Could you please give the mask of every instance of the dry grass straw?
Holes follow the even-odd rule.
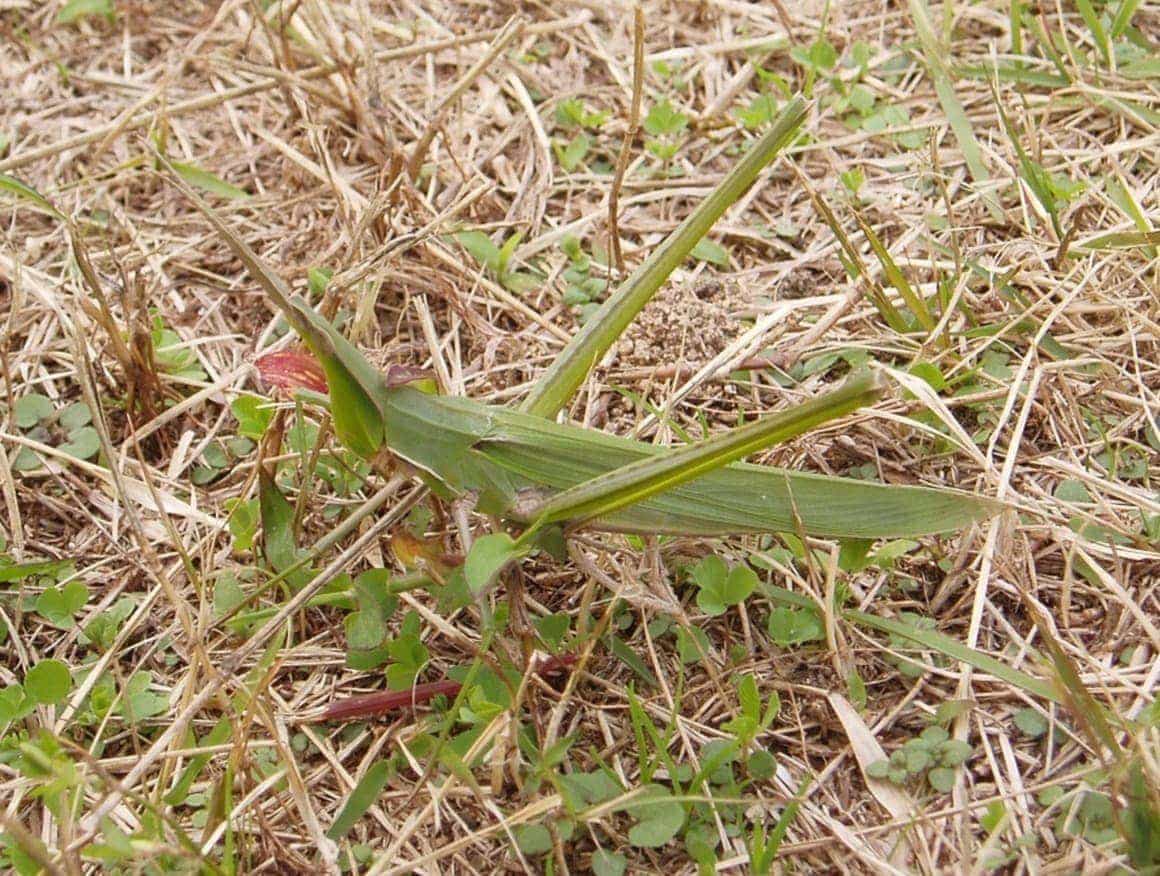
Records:
[[[313,266],[334,268],[333,305],[355,314],[362,342],[387,361],[433,367],[447,388],[486,400],[519,397],[576,326],[560,299],[566,234],[606,248],[610,174],[552,166],[553,108],[573,96],[612,114],[597,143],[611,166],[633,112],[633,16],[627,6],[527,4],[515,25],[505,4],[317,2],[258,4],[228,0],[213,11],[202,4],[118,4],[117,22],[56,23],[60,4],[2,3],[0,171],[14,172],[80,222],[94,271],[123,336],[150,329],[126,285],[139,284],[154,315],[178,333],[204,377],[158,376],[177,403],[165,409],[119,408],[128,391],[120,338],[100,322],[63,227],[49,216],[1,203],[0,298],[6,405],[34,390],[56,401],[99,400],[107,425],[102,466],[78,462],[2,421],[3,532],[12,558],[72,558],[92,593],[80,626],[129,593],[137,605],[98,664],[122,679],[147,668],[170,709],[143,726],[70,727],[91,681],[47,724],[89,749],[89,787],[68,819],[54,816],[10,764],[0,765],[5,828],[47,848],[45,868],[79,872],[78,851],[107,817],[130,833],[153,808],[175,850],[179,828],[209,857],[220,855],[227,822],[195,823],[197,808],[160,802],[191,757],[209,757],[193,791],[209,796],[227,768],[234,784],[228,831],[243,868],[285,872],[334,865],[339,848],[322,836],[357,780],[378,757],[401,750],[414,769],[395,778],[350,836],[380,855],[374,872],[480,872],[541,866],[517,854],[509,831],[558,809],[549,790],[525,800],[505,763],[492,786],[412,784],[424,766],[408,752],[410,720],[299,730],[295,716],[375,680],[348,671],[339,616],[292,602],[244,646],[214,621],[214,576],[255,562],[230,550],[227,502],[253,495],[252,461],[204,487],[189,480],[203,449],[236,429],[227,404],[250,386],[250,359],[277,342],[269,310],[200,217],[153,170],[145,140],[251,194],[228,211],[248,243],[298,285]],[[975,142],[965,157],[925,67],[901,48],[919,42],[905,8],[846,2],[829,7],[825,34],[841,52],[861,40],[900,62],[895,79],[875,65],[862,82],[882,102],[907,109],[910,121],[879,135],[849,128],[824,100],[834,86],[820,80],[809,136],[726,216],[716,231],[747,298],[734,340],[710,362],[657,361],[658,380],[607,359],[572,410],[595,427],[636,426],[604,416],[618,389],[632,389],[662,413],[656,440],[781,406],[789,397],[767,370],[727,380],[737,363],[762,351],[783,368],[852,348],[895,363],[932,362],[951,380],[986,365],[970,396],[941,398],[944,417],[990,434],[969,452],[921,454],[920,401],[898,398],[841,430],[830,429],[772,453],[779,464],[835,473],[865,465],[887,481],[958,485],[1008,499],[1017,510],[982,530],[922,545],[896,569],[914,588],[873,567],[840,578],[860,610],[928,613],[942,632],[1040,676],[1040,612],[1088,689],[1118,717],[1138,717],[1156,695],[1160,550],[1140,534],[1140,515],[1160,515],[1156,445],[1160,392],[1158,267],[1141,246],[1070,253],[1026,183],[986,81],[959,77],[951,83]],[[771,544],[673,542],[641,552],[611,538],[574,545],[574,563],[538,566],[523,585],[532,615],[562,610],[607,625],[617,596],[637,622],[622,637],[665,686],[641,691],[644,709],[662,727],[676,714],[673,754],[693,764],[737,706],[725,675],[751,671],[785,706],[762,742],[777,753],[789,784],[757,783],[745,792],[754,812],[774,813],[805,775],[815,778],[780,853],[798,870],[977,871],[987,850],[1013,847],[1011,867],[1034,872],[1098,871],[1124,858],[1050,829],[1058,815],[1035,796],[1052,785],[1071,787],[1100,761],[1082,734],[1030,740],[1011,721],[1027,707],[1072,727],[1069,716],[996,679],[944,661],[919,678],[900,675],[886,640],[843,625],[841,665],[855,668],[873,692],[866,712],[853,711],[826,649],[785,653],[770,643],[754,609],[688,620],[708,633],[710,666],[691,664],[677,693],[678,657],[645,628],[659,613],[697,612],[667,570],[678,555],[768,553]],[[785,45],[809,46],[821,26],[822,4],[667,4],[645,2],[644,112],[665,94],[691,118],[670,178],[659,177],[638,136],[625,171],[616,218],[625,262],[636,265],[729,167],[739,136],[734,115],[764,88],[754,65],[800,82]],[[1001,82],[997,96],[1043,168],[1087,185],[1059,217],[1075,237],[1137,227],[1116,186],[1156,221],[1159,134],[1146,113],[1160,110],[1155,80],[1078,69],[1073,54],[1061,60],[1076,80],[1054,91]],[[532,723],[579,736],[578,763],[592,750],[633,788],[638,767],[624,693],[634,674],[597,643],[562,694],[536,685],[524,708]],[[877,745],[892,751],[950,698],[975,703],[953,726],[977,751],[949,796],[883,791],[860,774]],[[953,32],[953,65],[987,64],[1013,50],[1006,3],[934,8],[924,41]],[[2,598],[4,683],[49,656],[79,667],[95,652]],[[444,236],[462,225],[525,235],[513,262],[536,262],[548,277],[540,292],[513,294]],[[935,331],[903,336],[887,327],[873,301],[904,305],[859,226],[874,232],[916,291],[930,299],[939,279],[951,278]],[[583,870],[598,834],[646,871],[693,871],[679,843],[652,852],[628,847],[624,817],[609,814],[556,849],[557,864]],[[406,596],[426,617],[433,676],[472,657],[472,618],[440,619],[426,593]],[[379,536],[389,515],[342,540],[323,574],[392,563]],[[1082,17],[1049,7],[1040,19],[1072,47],[1094,49]],[[198,747],[235,692],[254,690],[227,743]],[[824,570],[783,564],[776,583],[810,595],[834,589]],[[864,172],[856,214],[845,205],[839,173]],[[329,531],[316,496],[303,522],[308,543]],[[22,447],[45,455],[39,472],[9,470]],[[1071,520],[1123,535],[1119,544],[1077,536]],[[1007,823],[989,839],[979,816],[1001,801]],[[719,860],[743,868],[745,842],[726,837]],[[843,246],[865,266],[865,289],[842,270]],[[900,149],[894,136],[929,129],[930,148]],[[1057,495],[1061,482],[1083,484],[1089,500],[1077,503]],[[678,280],[697,285],[714,272],[698,261]],[[1157,11],[1141,5],[1138,27],[1156,34]],[[832,207],[835,234],[818,215],[814,195]],[[1045,353],[1047,337],[1073,351],[1065,360]],[[384,502],[373,490],[341,503]]]

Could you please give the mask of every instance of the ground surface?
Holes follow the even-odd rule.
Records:
[[[1004,499],[1012,510],[965,532],[864,546],[776,537],[714,541],[583,536],[566,559],[527,563],[488,599],[512,617],[488,650],[490,670],[548,646],[582,655],[568,682],[525,674],[515,707],[499,683],[464,700],[451,747],[435,755],[440,705],[363,722],[303,721],[348,694],[438,680],[471,662],[481,643],[480,609],[432,586],[385,599],[371,569],[436,568],[495,523],[423,501],[407,478],[383,479],[321,437],[318,414],[259,408],[253,358],[285,335],[260,291],[154,160],[158,148],[296,288],[312,287],[377,360],[433,370],[444,390],[502,404],[519,399],[612,282],[607,202],[633,99],[633,12],[608,3],[165,2],[0,2],[1,311],[3,322],[0,775],[5,860],[23,870],[510,872],[745,870],[777,841],[776,866],[800,872],[1102,872],[1133,864],[1117,826],[1157,788],[1160,304],[1154,233],[1160,189],[1156,43],[1160,14],[1151,4],[843,4],[645,3],[643,108],[619,199],[623,259],[631,271],[705,194],[794,91],[812,98],[804,136],[731,211],[595,373],[570,410],[573,420],[670,443],[808,398],[868,361],[911,373],[911,390],[763,456],[780,465],[896,483],[945,485]],[[719,614],[698,588],[718,562],[757,571],[757,590]],[[260,452],[291,505],[257,531]],[[262,624],[320,570],[329,596],[271,629]],[[289,582],[263,588],[270,570],[348,522]],[[922,646],[834,607],[944,633]],[[74,241],[24,185],[76,220]],[[1107,710],[1111,739],[1101,739],[1085,689]],[[788,588],[827,610],[792,607],[769,588]],[[899,288],[927,300],[928,325],[903,304]],[[645,808],[631,796],[647,785],[664,799]]]

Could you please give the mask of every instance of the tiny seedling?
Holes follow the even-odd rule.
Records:
[[[706,614],[710,616],[722,615],[729,607],[742,603],[757,587],[759,582],[756,573],[746,565],[740,564],[730,569],[724,561],[715,555],[709,555],[693,568],[691,576],[698,588],[697,597],[697,605]]]
[[[973,753],[973,748],[965,740],[951,739],[947,730],[939,725],[931,725],[924,729],[920,735],[907,741],[887,759],[867,764],[866,771],[871,778],[887,780],[896,785],[903,785],[924,774],[931,788],[945,794],[953,788],[955,777],[954,769],[966,762]]]
[[[603,111],[590,111],[581,100],[573,98],[561,101],[556,108],[555,119],[564,136],[552,141],[553,150],[562,169],[569,173],[577,169],[583,163],[593,144],[593,136],[603,126],[609,114]]]
[[[34,664],[25,675],[23,683],[11,683],[0,690],[0,728],[26,717],[39,705],[54,705],[63,702],[72,686],[70,670],[66,664],[56,659],[46,659]]]
[[[50,399],[40,393],[30,393],[15,401],[13,412],[14,424],[30,439],[51,446],[77,459],[88,460],[96,457],[100,449],[98,433],[91,425],[92,415],[87,405],[82,402],[70,404],[58,410]],[[15,471],[28,471],[38,469],[42,464],[40,456],[29,447],[22,447],[11,462]]]
[[[522,238],[522,233],[516,232],[507,236],[499,246],[488,235],[478,230],[467,230],[458,232],[452,237],[478,262],[497,279],[501,285],[513,292],[520,293],[535,291],[543,282],[544,277],[534,272],[513,270],[510,263],[513,255]]]
[[[584,252],[581,243],[576,237],[570,235],[561,240],[560,248],[569,259],[569,265],[561,275],[567,285],[563,298],[565,304],[576,309],[579,320],[582,324],[595,313],[608,288],[608,279],[592,275],[593,258]]]
[[[666,98],[652,106],[643,121],[643,128],[652,138],[646,141],[646,149],[667,166],[679,149],[681,137],[687,129],[689,120],[688,116],[676,109],[669,100]]]

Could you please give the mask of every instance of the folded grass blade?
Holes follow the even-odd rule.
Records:
[[[950,74],[944,59],[947,53],[936,36],[930,22],[929,13],[925,0],[909,0],[911,15],[917,33],[919,37],[938,98],[962,151],[969,171],[974,182],[981,186],[989,181],[990,175],[982,157],[982,151],[966,113],[955,91]],[[983,197],[993,218],[997,221],[1002,221],[1003,212],[992,191],[984,190]]]
[[[570,342],[539,380],[523,403],[522,411],[551,418],[563,408],[590,371],[677,266],[682,262],[721,215],[751,186],[758,174],[790,141],[805,118],[807,107],[803,98],[795,97],[782,110],[767,133],[762,136],[714,190],[605,302]]]

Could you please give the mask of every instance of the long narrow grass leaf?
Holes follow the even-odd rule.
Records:
[[[972,179],[981,186],[989,181],[990,175],[983,160],[981,149],[965,111],[956,93],[945,61],[946,53],[932,28],[925,0],[909,0],[911,16],[922,46],[937,95],[961,149]],[[984,190],[983,196],[991,214],[997,221],[1002,219],[1002,211],[992,191]]]
[[[1073,248],[1077,249],[1096,250],[1126,249],[1139,247],[1152,249],[1160,243],[1160,230],[1155,231],[1136,231],[1114,232],[1105,234],[1074,244]]]
[[[759,173],[792,139],[805,117],[807,107],[803,98],[795,97],[781,111],[769,130],[753,145],[742,159],[706,198],[602,305],[573,338],[536,384],[522,406],[522,411],[551,418],[563,408],[594,366],[674,270],[680,265],[715,222],[753,183]]]
[[[1106,67],[1111,65],[1111,51],[1109,39],[1097,13],[1089,0],[1076,0],[1076,5],[1091,34]]]
[[[34,188],[14,176],[0,173],[0,191],[8,192],[41,208],[57,218],[63,218],[62,214],[47,198]]]
[[[172,161],[171,166],[185,181],[212,194],[231,200],[244,200],[249,198],[250,194],[244,190],[229,183],[212,173],[194,165],[180,162]]]
[[[1011,667],[996,658],[972,648],[950,637],[936,631],[923,629],[894,619],[885,618],[855,610],[843,611],[843,617],[857,624],[908,639],[924,647],[957,661],[965,663],[982,672],[988,673],[1006,683],[1049,701],[1060,703],[1062,699],[1057,689],[1052,683]]]
[[[903,300],[927,332],[933,332],[936,324],[925,301],[915,290],[872,228],[856,210],[855,217],[859,224],[883,270],[888,282],[898,291]]]
[[[352,790],[339,814],[327,832],[327,837],[333,840],[339,840],[358,822],[369,808],[375,803],[390,777],[392,770],[390,760],[379,760],[372,765]]]

